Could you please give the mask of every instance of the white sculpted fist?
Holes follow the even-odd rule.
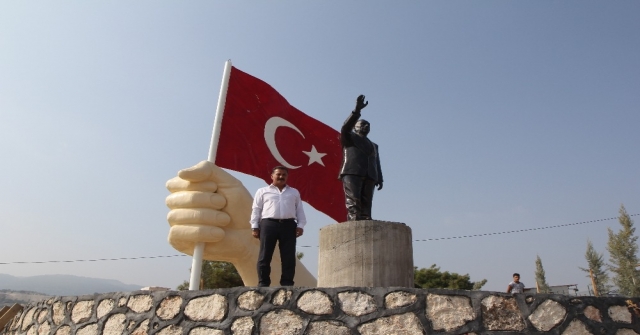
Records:
[[[249,222],[253,198],[240,181],[209,161],[202,161],[196,165],[178,172],[178,176],[167,181],[166,186],[171,193],[166,199],[166,203],[170,210],[167,219],[171,227],[168,238],[170,244],[177,250],[192,256],[195,245],[200,242],[205,242],[203,258],[209,260],[233,262],[246,286],[256,286],[258,282],[256,266],[259,250],[259,240],[253,238]],[[296,267],[296,275],[294,279],[296,286],[316,286],[316,280],[298,260]],[[278,281],[281,271],[280,258],[277,248],[273,258],[271,277]]]

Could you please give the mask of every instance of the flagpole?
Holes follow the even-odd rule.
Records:
[[[219,94],[218,103],[215,116],[213,129],[209,153],[208,160],[209,161],[215,164],[215,160],[222,121],[225,104],[226,103],[227,91],[229,82],[231,67],[231,60],[226,60],[225,65],[221,86]]]
[[[227,60],[225,64],[222,81],[220,89],[214,122],[208,158],[209,162],[215,163],[218,142],[226,100],[231,68],[231,60]],[[204,247],[206,243],[202,242],[198,242],[194,248],[191,271],[189,290],[198,290],[200,281]]]

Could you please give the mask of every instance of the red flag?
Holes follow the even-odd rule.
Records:
[[[267,183],[271,183],[270,175],[272,167],[280,165],[286,166],[290,170],[288,184],[299,190],[302,200],[339,222],[346,220],[346,211],[344,194],[341,182],[338,177],[342,160],[342,151],[339,132],[300,111],[288,103],[286,99],[268,84],[259,79],[232,67],[230,75],[215,164],[219,166],[255,176],[264,179]]]

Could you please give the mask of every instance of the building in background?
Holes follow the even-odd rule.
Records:
[[[551,289],[551,293],[556,294],[570,295],[574,295],[574,296],[578,295],[578,291],[577,284],[571,284],[567,285],[561,285],[551,286],[550,284],[549,288]],[[538,290],[534,287],[532,288],[525,288],[524,291],[525,294],[536,294]]]

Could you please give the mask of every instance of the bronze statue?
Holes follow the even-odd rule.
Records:
[[[343,162],[339,177],[343,183],[348,214],[347,219],[351,221],[356,220],[372,220],[371,214],[372,200],[375,187],[381,190],[383,186],[383,179],[380,164],[378,146],[367,138],[370,128],[370,122],[360,118],[362,109],[368,105],[364,95],[360,95],[357,99],[355,108],[344,123],[341,129],[341,142],[343,153]]]

